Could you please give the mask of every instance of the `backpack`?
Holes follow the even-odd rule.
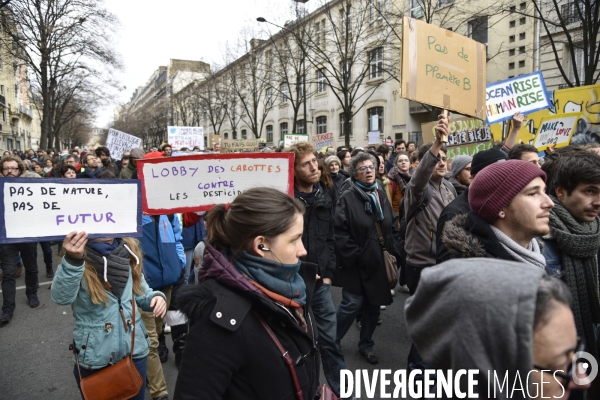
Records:
[[[400,253],[400,257],[398,261],[398,265],[405,266],[406,264],[406,255],[405,246],[407,227],[408,223],[418,215],[422,211],[427,208],[430,203],[432,198],[432,194],[429,190],[429,185],[427,185],[422,201],[414,212],[406,217],[404,207],[404,198],[400,201],[399,212],[401,218],[399,234],[400,238],[399,249]],[[449,181],[444,178],[442,182],[444,185],[456,198],[457,194],[455,188]],[[415,224],[419,225],[418,220]]]

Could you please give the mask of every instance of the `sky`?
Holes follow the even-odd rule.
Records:
[[[152,74],[160,65],[167,66],[170,59],[199,60],[212,64],[222,62],[227,43],[235,43],[243,28],[250,28],[267,36],[276,32],[277,28],[264,23],[257,23],[256,18],[261,16],[280,25],[292,18],[292,11],[296,4],[291,0],[144,0],[105,0],[105,7],[120,20],[120,30],[116,32],[114,45],[122,58],[124,70],[116,75],[123,87],[122,93],[117,94],[110,105],[100,110],[96,121],[97,127],[105,127],[112,121],[114,109],[120,104],[127,103],[136,87],[145,85]],[[305,5],[314,10],[317,0],[312,0]]]

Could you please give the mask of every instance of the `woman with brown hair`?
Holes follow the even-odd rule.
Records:
[[[398,152],[394,161],[396,165],[391,169],[387,175],[391,183],[391,205],[395,212],[399,215],[399,209],[400,201],[403,199],[406,187],[411,178],[409,171],[410,167],[410,160],[408,154],[405,152]],[[403,216],[399,216],[401,220]]]
[[[208,239],[199,276],[200,285],[183,287],[176,301],[189,319],[190,326],[174,396],[177,399],[217,398],[272,399],[296,399],[297,389],[291,374],[293,369],[304,399],[313,399],[316,393],[319,377],[319,356],[316,344],[314,318],[310,309],[313,288],[316,278],[316,265],[300,263],[299,258],[307,254],[302,242],[304,205],[297,200],[277,190],[268,188],[254,188],[242,193],[230,204],[218,204],[205,215]],[[284,351],[293,361],[291,366],[285,364]],[[275,341],[280,342],[281,352]]]
[[[85,232],[72,232],[65,236],[62,246],[65,254],[58,268],[51,287],[51,297],[57,304],[64,305],[70,304],[75,318],[73,337],[77,363],[73,372],[78,385],[82,379],[126,358],[131,354],[134,364],[145,383],[147,356],[149,352],[149,340],[140,313],[136,313],[133,322],[132,295],[138,307],[145,311],[153,311],[155,316],[163,317],[166,312],[166,300],[163,293],[149,289],[142,272],[142,263],[143,256],[137,240],[132,238],[114,239],[115,238],[88,239]],[[145,399],[145,385],[142,384],[140,391],[133,399],[141,400]],[[132,328],[135,339],[134,349],[131,349]]]

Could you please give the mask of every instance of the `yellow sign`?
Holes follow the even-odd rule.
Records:
[[[404,17],[403,22],[402,72],[401,81],[402,97],[481,119],[485,119],[486,113],[486,46],[471,39],[447,30],[412,18]]]

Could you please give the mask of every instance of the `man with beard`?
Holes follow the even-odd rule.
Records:
[[[543,238],[544,244],[542,252],[546,260],[546,272],[564,281],[570,289],[574,299],[572,307],[579,336],[585,339],[589,352],[598,360],[599,353],[595,333],[595,325],[600,323],[600,301],[598,295],[598,267],[597,254],[600,247],[600,219],[597,215],[600,211],[600,156],[589,152],[572,153],[572,149],[565,148],[556,150],[556,156],[542,167],[548,174],[548,193],[555,206],[550,212],[550,233]]]
[[[344,358],[335,342],[336,328],[337,324],[336,311],[331,294],[331,284],[336,264],[335,247],[333,233],[333,203],[326,188],[319,183],[319,175],[318,164],[313,145],[306,142],[299,142],[284,151],[294,153],[295,162],[294,169],[294,188],[295,196],[305,205],[304,222],[304,231],[301,239],[308,254],[300,259],[317,265],[318,274],[311,305],[316,321],[319,337],[319,343],[324,375],[332,389],[339,395],[340,391],[340,370],[346,368]]]
[[[105,147],[98,147],[95,151],[97,157],[101,160],[104,170],[112,172],[115,176],[119,176],[119,168],[112,160],[109,149]]]

